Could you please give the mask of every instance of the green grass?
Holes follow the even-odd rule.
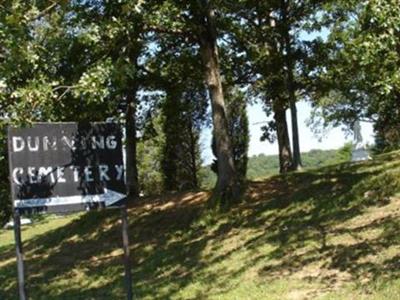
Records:
[[[192,193],[173,195],[143,201],[129,209],[131,253],[135,294],[138,299],[351,299],[400,299],[400,152],[393,152],[363,163],[336,165],[283,176],[274,176],[262,181],[250,182],[243,202],[225,213],[211,213],[204,208],[208,193]],[[23,233],[26,259],[28,287],[31,299],[124,299],[123,273],[119,211],[93,212],[61,218],[45,218],[31,227],[25,227]],[[11,231],[0,231],[0,299],[16,299],[16,270]]]

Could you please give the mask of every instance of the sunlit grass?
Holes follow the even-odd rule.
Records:
[[[138,203],[129,210],[131,251],[134,290],[138,299],[365,299],[400,299],[400,199],[396,196],[400,191],[400,152],[385,155],[364,163],[336,165],[283,176],[273,176],[265,180],[250,183],[242,203],[223,213],[217,213],[206,210],[207,193],[192,193],[168,196]],[[23,228],[23,239],[25,243],[28,287],[32,299],[124,299],[124,294],[120,223],[118,211],[105,211],[58,218],[45,218],[33,226]],[[16,299],[16,272],[12,231],[0,231],[0,299]]]
[[[36,221],[34,218],[33,224],[28,226],[22,226],[21,236],[23,240],[28,240],[36,236],[41,235],[49,231],[49,230],[53,230],[64,226],[81,214],[74,214],[76,215],[60,216],[51,215],[40,218]],[[0,229],[0,248],[8,246],[13,245],[14,241],[14,231],[11,229],[6,230],[4,229]]]

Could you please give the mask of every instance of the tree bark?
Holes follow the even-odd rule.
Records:
[[[292,123],[292,133],[293,153],[293,168],[294,170],[298,170],[302,169],[302,164],[300,148],[299,139],[298,124],[297,115],[296,100],[291,99],[290,102],[291,119]]]
[[[139,195],[138,173],[136,156],[137,151],[136,120],[136,95],[137,89],[133,88],[126,96],[127,101],[126,114],[125,126],[126,134],[126,176],[127,196],[128,202],[133,202]]]
[[[277,139],[278,139],[279,153],[280,173],[285,174],[293,169],[293,163],[291,150],[290,146],[290,142],[286,117],[286,109],[281,105],[274,105],[274,118],[276,123]]]
[[[296,95],[296,90],[294,80],[294,65],[292,53],[292,43],[290,35],[290,26],[288,18],[288,5],[287,0],[282,0],[282,15],[284,26],[284,30],[283,35],[286,54],[286,84],[289,96],[289,103],[291,115],[292,134],[293,154],[293,170],[300,170],[302,167],[301,154],[300,149],[298,124],[296,102],[297,102]]]
[[[191,181],[193,185],[193,188],[198,188],[197,167],[196,152],[196,148],[198,140],[195,135],[194,130],[191,119],[189,119],[188,130],[189,130],[190,138],[190,153],[191,163],[190,167],[192,176]]]
[[[239,195],[239,185],[234,164],[232,146],[228,128],[228,121],[220,72],[218,48],[216,40],[216,31],[214,11],[207,4],[207,8],[201,7],[205,9],[205,16],[203,26],[203,31],[199,34],[200,50],[205,70],[205,75],[211,101],[213,128],[213,132],[216,144],[216,153],[218,164],[218,176],[216,185],[214,191],[212,205],[226,206],[231,201],[236,199]]]

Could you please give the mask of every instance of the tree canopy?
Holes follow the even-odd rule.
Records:
[[[298,134],[296,104],[299,100],[311,102],[314,107],[313,120],[315,126],[344,125],[351,127],[358,120],[373,122],[376,136],[376,149],[380,151],[398,148],[400,144],[400,27],[400,9],[396,0],[334,1],[304,0],[300,1],[284,0],[258,1],[251,0],[229,1],[220,0],[160,1],[131,0],[111,1],[15,1],[7,0],[0,3],[0,164],[6,165],[5,129],[7,125],[26,126],[35,121],[99,121],[112,120],[124,126],[126,134],[126,173],[129,198],[134,201],[145,186],[150,189],[163,180],[163,189],[172,190],[200,187],[200,132],[204,127],[213,126],[213,147],[215,158],[213,168],[218,176],[212,200],[213,206],[229,206],[235,199],[239,199],[247,168],[247,152],[249,137],[246,106],[258,99],[262,101],[267,117],[271,115],[273,119],[264,126],[266,140],[278,139],[280,172],[289,172],[301,166],[300,147],[302,137]],[[5,171],[1,171],[2,195],[6,193]],[[289,109],[293,135],[290,139],[287,113]],[[305,40],[304,35],[317,36],[326,31],[326,36]],[[145,176],[139,172],[150,172],[151,164],[156,174]],[[142,181],[152,178],[151,183]]]

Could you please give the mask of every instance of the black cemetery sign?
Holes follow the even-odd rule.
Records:
[[[9,160],[12,197],[14,208],[22,212],[66,212],[84,210],[99,207],[114,207],[124,205],[125,195],[124,167],[122,152],[122,133],[118,124],[110,123],[37,123],[30,127],[24,128],[9,128],[8,133]]]

